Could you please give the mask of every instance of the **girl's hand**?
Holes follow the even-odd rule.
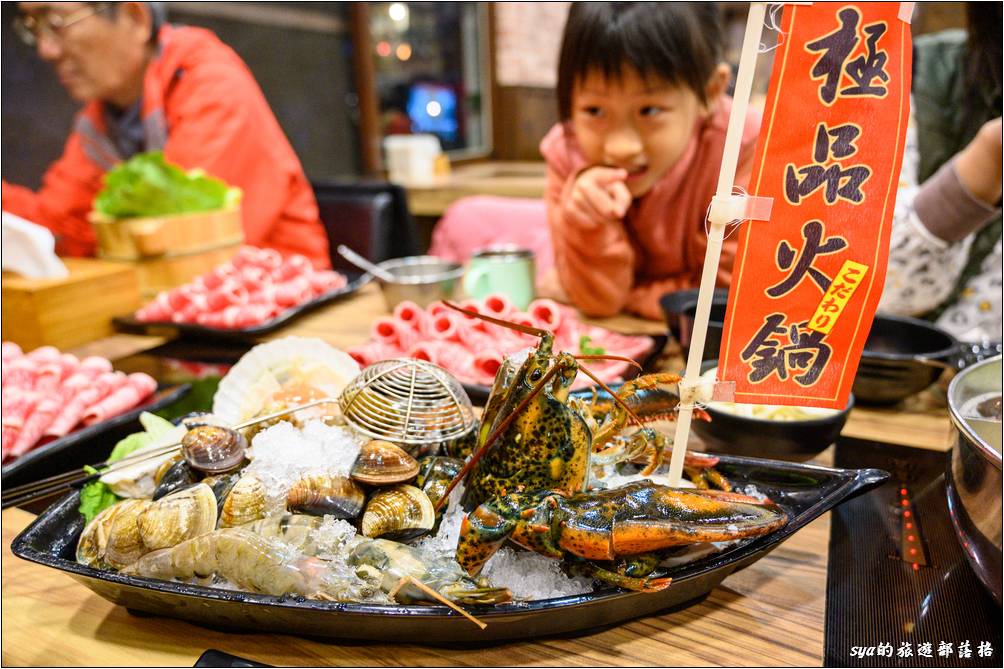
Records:
[[[569,197],[565,205],[565,215],[579,223],[587,225],[597,222],[615,222],[623,219],[632,201],[632,197],[625,183],[627,171],[623,169],[600,166],[594,166],[582,171],[575,180]]]

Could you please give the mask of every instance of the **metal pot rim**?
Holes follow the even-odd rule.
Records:
[[[992,364],[1000,364],[1002,359],[1000,355],[970,366],[963,370],[953,378],[948,387],[948,401],[949,415],[953,425],[982,455],[987,461],[999,471],[1002,469],[1002,454],[988,444],[970,427],[959,413],[959,409],[953,400],[955,390],[958,384],[964,381],[968,374],[982,367]]]

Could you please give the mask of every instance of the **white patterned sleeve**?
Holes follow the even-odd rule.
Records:
[[[918,218],[914,208],[914,201],[920,189],[916,182],[918,154],[915,124],[911,123],[908,128],[891,232],[889,257],[884,288],[879,307],[880,311],[899,315],[916,316],[932,310],[948,297],[967,260],[972,235],[957,243],[949,243],[932,234]]]

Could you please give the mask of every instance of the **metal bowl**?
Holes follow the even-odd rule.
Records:
[[[463,275],[463,267],[458,263],[448,261],[435,256],[412,256],[382,261],[378,266],[396,277],[396,281],[390,282],[377,279],[382,291],[388,309],[393,310],[396,305],[405,300],[409,300],[424,308],[436,300],[452,299],[457,283]]]
[[[949,456],[946,475],[946,490],[950,515],[961,544],[976,574],[1000,604],[1002,600],[1002,459],[1001,450],[1002,422],[976,418],[975,405],[993,395],[1000,396],[1002,391],[1002,357],[998,356],[966,368],[953,379],[948,390],[949,415],[957,432],[957,441]]]

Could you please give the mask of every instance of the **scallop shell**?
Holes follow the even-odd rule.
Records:
[[[362,535],[370,538],[383,537],[402,540],[411,538],[431,529],[436,521],[432,502],[424,492],[414,486],[402,485],[392,488],[379,490],[371,497],[361,522]]]
[[[84,529],[79,540],[76,553],[76,558],[79,563],[94,567],[101,567],[105,561],[105,555],[114,521],[123,511],[138,504],[143,504],[147,500],[126,499],[106,508],[95,516]]]
[[[331,515],[339,519],[352,519],[358,517],[365,503],[365,493],[351,478],[329,475],[307,475],[292,485],[287,497],[287,509],[292,512],[300,512],[313,515]]]
[[[121,569],[133,563],[149,551],[141,535],[138,522],[141,515],[154,503],[146,499],[130,499],[119,503],[122,507],[116,514],[109,527],[108,536],[103,558],[106,563],[116,569]]]
[[[419,472],[419,462],[405,451],[393,443],[381,440],[371,440],[362,447],[351,471],[351,477],[356,480],[371,485],[391,485],[405,482],[414,478]]]
[[[336,397],[350,380],[360,372],[359,364],[346,353],[317,338],[287,337],[255,346],[237,362],[223,378],[214,397],[213,413],[228,424],[234,425],[260,414],[274,394],[292,385],[312,386],[327,396]]]
[[[220,513],[219,524],[220,528],[240,526],[264,517],[267,497],[265,486],[258,477],[247,473],[231,489],[224,502]]]
[[[211,488],[203,482],[175,492],[153,503],[138,516],[139,532],[143,542],[149,550],[174,547],[181,542],[214,530],[217,522],[217,512],[216,499]]]

